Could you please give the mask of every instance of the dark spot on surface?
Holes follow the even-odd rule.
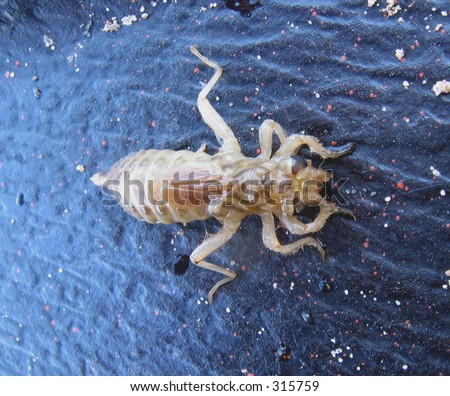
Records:
[[[310,325],[314,325],[315,323],[314,319],[310,313],[306,311],[303,311],[301,315],[305,323],[306,323]]]
[[[24,197],[23,193],[18,193],[16,199],[16,203],[18,206],[22,206],[24,203]]]
[[[292,174],[296,175],[299,171],[304,169],[306,168],[308,164],[306,160],[302,157],[297,155],[291,156],[291,158],[292,163],[291,165],[292,169],[291,170]]]
[[[330,283],[325,280],[320,280],[319,285],[319,291],[324,292],[328,292],[332,290],[332,286],[331,283]]]
[[[189,267],[190,260],[188,255],[183,255],[174,266],[174,274],[177,275],[182,275],[186,272]]]
[[[316,206],[306,206],[300,211],[300,215],[298,216],[299,220],[305,223],[309,223],[315,220],[320,211],[320,208]]]
[[[276,350],[273,351],[279,361],[287,361],[291,359],[291,348],[282,342],[280,342]]]
[[[262,5],[259,1],[252,3],[251,4],[249,0],[227,0],[225,6],[226,4],[226,7],[236,11],[240,12],[241,15],[245,17],[250,17],[253,10],[257,8],[262,6]]]

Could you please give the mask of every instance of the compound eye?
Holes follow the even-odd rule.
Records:
[[[302,157],[295,155],[291,157],[291,168],[292,174],[296,175],[298,173],[302,170],[307,167],[308,164],[306,160]]]

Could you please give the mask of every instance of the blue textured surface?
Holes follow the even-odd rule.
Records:
[[[450,11],[449,1],[400,1],[403,11],[386,20],[378,7],[370,8],[361,0],[304,2],[266,1],[247,18],[219,3],[210,10],[210,0],[151,4],[143,1],[97,1],[93,4],[75,1],[13,1],[0,3],[0,368],[0,374],[146,375],[253,374],[259,375],[346,374],[450,374],[448,350],[449,328],[448,262],[448,197],[440,194],[448,188],[449,95],[436,97],[430,89],[437,80],[449,79],[449,33],[433,31],[437,23],[449,24],[440,11]],[[147,148],[196,149],[205,141],[212,153],[218,145],[194,108],[200,84],[212,75],[188,50],[191,43],[226,69],[210,98],[234,130],[246,154],[256,155],[258,127],[265,118],[274,118],[291,134],[304,130],[326,143],[356,141],[357,152],[330,165],[337,176],[349,178],[343,193],[359,219],[355,222],[334,217],[318,236],[327,245],[329,257],[325,265],[313,249],[285,258],[263,248],[259,218],[247,218],[231,242],[213,256],[216,262],[227,266],[234,260],[240,278],[221,289],[213,306],[205,305],[206,294],[217,278],[213,273],[190,266],[183,276],[174,276],[174,267],[181,255],[189,254],[218,224],[214,221],[169,226],[141,224],[118,208],[99,205],[102,195],[88,178],[131,152]],[[101,32],[106,19],[138,13],[143,4],[151,16],[113,33]],[[279,342],[288,346],[290,360],[276,359]],[[43,34],[55,39],[55,50],[44,47]],[[396,48],[405,48],[406,62],[400,62],[394,55]],[[319,284],[324,278],[333,286],[329,292],[320,291]],[[83,34],[89,20],[93,21],[90,38]],[[39,100],[34,96],[33,87],[43,92]],[[84,174],[75,170],[78,163],[86,167]],[[24,205],[15,203],[22,192]],[[314,319],[306,324],[305,313]],[[441,172],[434,177],[431,166]]]

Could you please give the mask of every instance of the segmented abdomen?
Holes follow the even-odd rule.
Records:
[[[152,223],[160,223],[169,224],[177,222],[185,223],[196,220],[203,220],[210,217],[207,211],[208,201],[195,200],[196,205],[192,205],[192,190],[189,185],[194,188],[199,179],[210,179],[212,170],[211,156],[202,152],[162,150],[155,150],[151,149],[133,153],[123,158],[107,170],[98,173],[92,177],[92,181],[114,195],[126,212],[140,220]]]

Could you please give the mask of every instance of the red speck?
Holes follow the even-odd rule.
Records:
[[[360,322],[357,318],[356,320],[355,318],[354,323],[358,325]]]
[[[46,312],[49,312],[50,311],[50,307],[49,306],[45,306],[44,308]]]
[[[246,271],[247,269],[248,268],[244,265],[242,265],[241,268],[242,271]]]
[[[373,98],[377,98],[377,95],[373,93],[370,93],[369,97],[373,99]]]
[[[400,220],[400,215],[396,215],[395,217],[395,221],[396,219],[397,221]]]
[[[344,55],[342,55],[341,58],[342,61],[346,61],[347,59],[348,58]]]
[[[411,189],[407,186],[405,186],[404,188],[404,192],[405,190],[406,192],[410,190]]]
[[[333,108],[332,105],[328,105],[327,108],[327,112],[331,112]]]
[[[378,276],[378,272],[376,271],[374,271],[373,274],[374,276]]]
[[[415,45],[411,45],[410,48],[412,51],[415,50],[416,46]]]
[[[245,95],[244,100],[246,103],[249,102],[250,99],[246,96]]]
[[[422,72],[421,72],[417,75],[422,78],[426,75]]]
[[[284,35],[285,34],[285,30],[281,30],[280,34],[281,32],[281,35]]]
[[[103,140],[102,143],[103,146],[107,146],[108,144],[106,140]]]
[[[350,95],[354,95],[354,91],[352,90],[351,90],[347,93]]]
[[[358,42],[361,42],[362,40],[361,36],[360,38],[359,36],[357,39]]]
[[[73,327],[72,329],[73,333],[78,333],[79,331],[80,330],[76,327]]]
[[[156,127],[157,123],[156,125],[156,121],[152,121],[151,124],[152,127]]]
[[[403,63],[406,62],[406,58],[404,57],[403,57],[399,60]]]
[[[51,324],[52,326],[56,326],[56,321],[55,320],[51,320]]]
[[[261,150],[262,149],[258,148],[257,147],[256,152],[258,155],[261,154]]]
[[[197,66],[194,70],[194,73],[198,74],[200,71],[200,70]]]
[[[161,312],[159,310],[155,310],[154,312],[155,316],[160,316]]]
[[[316,17],[318,15],[316,11],[313,11],[311,15],[314,17]]]
[[[403,190],[404,188],[404,183],[402,181],[398,181],[400,182],[397,182],[397,188]]]
[[[363,247],[367,249],[369,247],[369,243],[370,242],[366,241],[363,243]]]
[[[15,66],[16,68],[20,67],[20,61],[18,60],[15,61]]]
[[[331,144],[333,146],[337,146],[337,142],[336,141],[332,141]]]

